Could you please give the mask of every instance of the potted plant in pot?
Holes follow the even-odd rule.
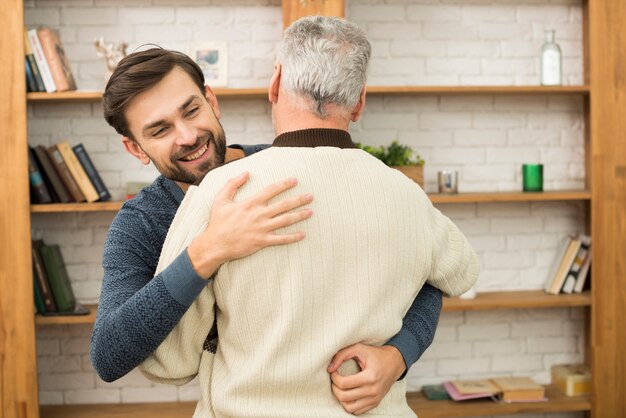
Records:
[[[357,147],[367,152],[380,160],[390,167],[400,171],[424,188],[424,160],[418,155],[413,152],[412,148],[406,145],[400,145],[397,141],[393,141],[388,147],[381,146],[377,147],[366,146],[356,143]]]

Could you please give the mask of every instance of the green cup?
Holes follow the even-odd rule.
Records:
[[[522,166],[523,184],[523,192],[539,192],[543,191],[543,164],[525,164]]]

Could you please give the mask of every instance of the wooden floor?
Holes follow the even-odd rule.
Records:
[[[548,402],[507,404],[494,402],[490,400],[475,400],[462,402],[446,401],[427,401],[421,393],[409,393],[407,397],[409,406],[418,414],[419,418],[435,418],[472,417],[488,415],[504,415],[522,413],[538,413],[588,411],[592,408],[590,399],[585,397],[574,397],[568,398],[555,389],[548,387],[547,392]],[[195,408],[196,402],[183,402],[179,403],[122,404],[106,405],[75,405],[41,406],[41,418],[190,418]]]

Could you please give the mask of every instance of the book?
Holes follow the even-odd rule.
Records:
[[[29,43],[31,48],[45,88],[45,92],[51,93],[56,91],[56,86],[53,79],[40,42],[37,33],[37,29],[32,29],[27,31]]]
[[[422,391],[428,400],[447,400],[451,399],[451,398],[443,385],[422,385]]]
[[[62,180],[71,196],[73,202],[84,202],[86,199],[71,173],[63,158],[62,154],[59,151],[57,145],[54,145],[48,148],[48,155],[57,173]]]
[[[58,151],[60,152],[67,167],[78,186],[88,202],[93,202],[99,199],[99,196],[85,171],[78,160],[68,141],[64,141],[57,144]]]
[[[565,364],[563,365],[555,365],[551,367],[551,376],[552,384],[565,394],[568,396],[577,396],[591,394],[591,375],[590,368],[583,364]]]
[[[66,55],[61,42],[57,31],[47,27],[38,27],[37,33],[45,58],[50,70],[51,75],[56,87],[56,91],[60,91],[76,90],[76,84]]]
[[[589,276],[592,255],[591,246],[591,236],[583,236],[583,245],[587,245],[587,251],[586,256],[580,269],[577,275],[576,282],[574,286],[574,292],[581,293],[584,288],[587,281],[587,277]]]
[[[92,162],[87,152],[82,143],[73,147],[72,149],[84,170],[99,196],[99,201],[106,201],[110,200],[111,196],[106,186],[102,180],[98,172]]]
[[[578,238],[581,242],[581,245],[575,258],[570,268],[570,270],[561,290],[562,293],[570,294],[573,292],[578,276],[587,257],[590,249],[591,237],[586,235],[581,234]]]
[[[550,294],[559,294],[561,290],[581,245],[580,239],[576,238],[569,238],[569,240],[556,267],[552,274],[548,278],[545,285],[545,291]]]
[[[468,382],[477,382],[475,381],[465,381],[469,383],[469,386],[461,386],[466,390],[472,388],[468,393],[461,393],[455,384],[456,383],[458,384],[459,380],[454,382],[444,382],[443,385],[449,395],[453,400],[458,401],[468,400],[473,399],[488,398],[492,398],[497,392],[497,388],[491,384],[489,385],[496,390],[489,389],[488,391],[480,392],[480,388],[485,389],[485,385],[483,384],[476,385]],[[487,379],[485,382],[489,382]]]
[[[25,58],[25,64],[26,80],[27,92],[37,92],[37,86],[34,79],[29,63],[28,59]]]
[[[33,78],[35,82],[36,88],[33,92],[45,92],[46,90],[42,80],[41,75],[36,62],[28,36],[27,30],[25,28],[24,33],[24,38],[25,56],[27,61],[29,65],[28,66],[32,74]]]
[[[493,383],[500,389],[500,393],[498,395],[498,399],[508,402],[521,401],[541,401],[545,400],[545,388],[527,377],[502,377],[492,379]]]
[[[59,312],[66,312],[74,310],[76,302],[69,278],[60,249],[59,245],[42,245],[40,249],[45,269],[56,305]]]
[[[35,280],[43,300],[44,306],[44,311],[49,312],[57,312],[57,307],[52,292],[45,268],[43,259],[41,253],[41,248],[44,244],[42,240],[32,240],[32,256],[34,275]]]
[[[34,293],[35,309],[35,313],[40,314],[44,314],[45,310],[43,299],[37,284],[34,272],[33,270],[33,285]]]
[[[44,182],[47,181],[50,185],[49,191],[54,192],[54,200],[63,203],[67,203],[73,200],[72,199],[67,189],[53,165],[46,149],[43,145],[37,145],[33,150],[38,163],[44,176]]]
[[[29,146],[28,153],[29,181],[31,196],[31,202],[40,204],[53,202],[48,190],[44,182],[40,171],[35,159],[33,150]]]

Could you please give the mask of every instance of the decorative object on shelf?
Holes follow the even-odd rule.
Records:
[[[385,147],[384,146],[374,147],[366,145],[364,146],[359,143],[354,143],[357,147],[367,152],[377,158],[390,167],[402,172],[403,173],[422,187],[424,187],[424,167],[425,161],[408,146],[399,144],[395,139],[389,146]]]
[[[443,170],[438,172],[438,192],[444,194],[454,194],[458,193],[458,171],[449,171]]]
[[[103,58],[106,60],[107,70],[104,77],[105,85],[108,81],[119,61],[127,55],[126,49],[128,45],[126,42],[116,43],[105,43],[104,38],[100,37],[94,41],[94,43],[98,56]]]
[[[554,86],[562,84],[562,54],[559,46],[555,41],[555,30],[545,30],[546,37],[541,49],[541,84],[547,86]]]
[[[587,395],[591,393],[591,374],[589,366],[582,364],[565,364],[563,365],[554,365],[551,369],[551,376],[552,384],[565,394],[568,396],[576,396]]]
[[[227,44],[224,42],[206,42],[192,45],[189,51],[189,56],[201,67],[205,79],[205,83],[211,87],[226,87],[228,80],[227,74],[228,68],[228,61]]]
[[[543,164],[522,164],[523,190],[525,192],[543,192]]]

